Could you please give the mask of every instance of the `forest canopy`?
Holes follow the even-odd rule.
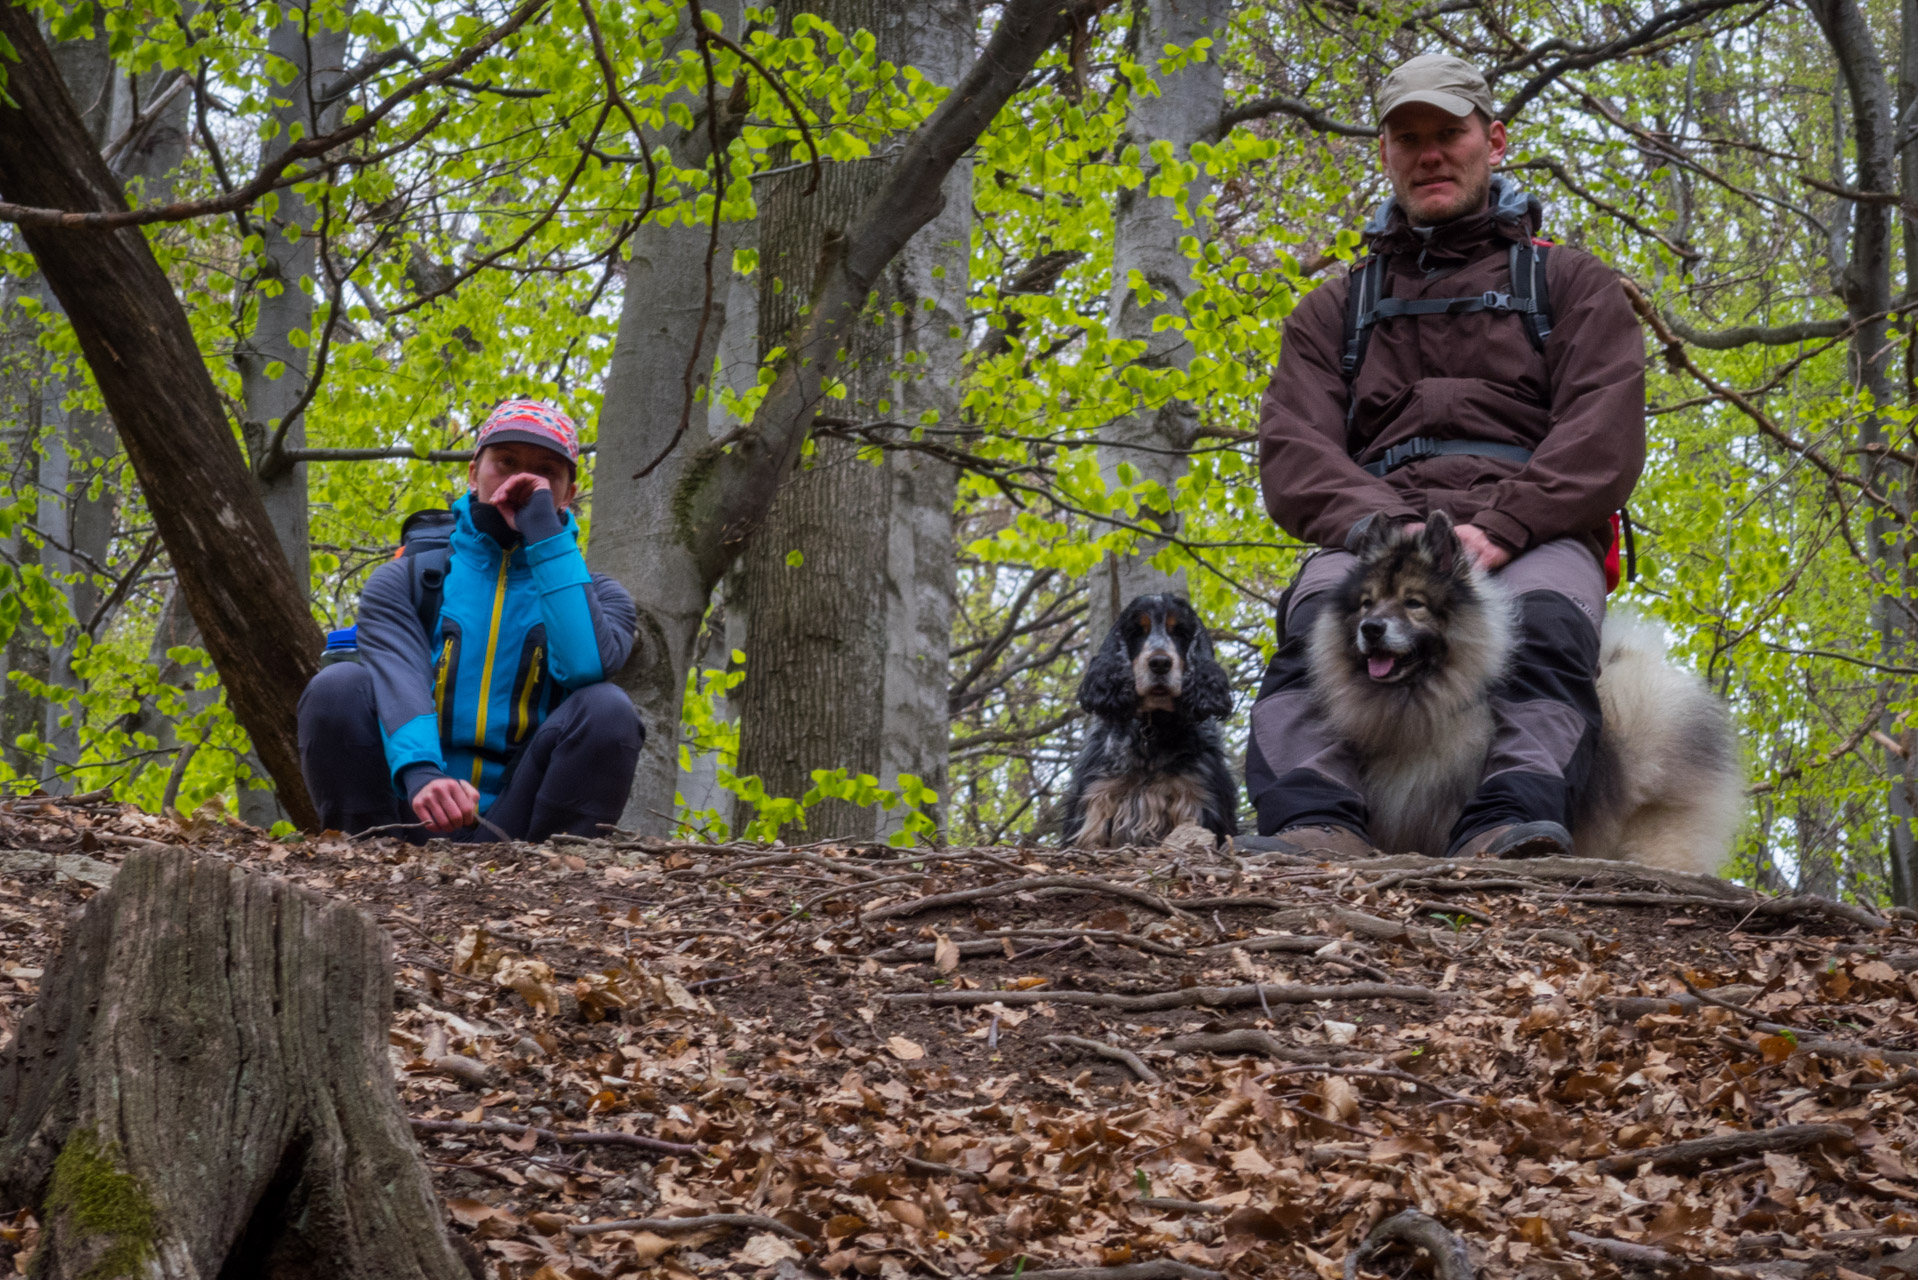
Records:
[[[1732,705],[1745,741],[1751,813],[1731,871],[1759,886],[1918,902],[1912,474],[1918,379],[1918,18],[1862,0],[1704,0],[1673,6],[1482,0],[1022,4],[568,0],[258,4],[45,0],[6,7],[45,43],[94,159],[126,195],[85,209],[30,199],[27,147],[0,147],[0,635],[5,638],[0,784],[190,810],[211,803],[265,827],[295,812],[257,728],[299,672],[234,672],[219,646],[248,615],[215,623],[188,606],[254,564],[183,557],[170,530],[204,524],[225,495],[150,483],[165,451],[230,451],[292,577],[274,565],[253,622],[316,662],[320,630],[350,626],[365,576],[392,555],[403,517],[462,494],[473,431],[500,399],[530,395],[559,405],[581,425],[587,562],[632,590],[642,618],[635,658],[621,675],[652,735],[624,824],[650,834],[1005,843],[1048,830],[1083,725],[1073,696],[1090,648],[1134,589],[1185,590],[1206,619],[1240,698],[1227,732],[1242,759],[1246,711],[1274,644],[1272,613],[1304,550],[1276,528],[1259,498],[1255,428],[1288,313],[1356,258],[1362,222],[1388,191],[1377,165],[1373,94],[1389,69],[1418,52],[1454,52],[1484,70],[1513,142],[1502,172],[1544,202],[1544,235],[1609,262],[1643,322],[1650,364],[1650,462],[1629,507],[1636,574],[1612,599],[1662,623],[1674,652]],[[55,295],[60,273],[104,244],[155,259],[203,363],[216,438],[137,427],[88,359],[91,320]],[[24,39],[0,44],[11,110],[31,111]],[[316,625],[273,622],[266,602],[290,591]]]

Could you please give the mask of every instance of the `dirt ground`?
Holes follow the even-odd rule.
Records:
[[[1725,883],[1593,862],[1462,863],[1403,857],[1354,862],[1170,848],[1097,854],[1053,850],[702,846],[623,840],[482,846],[325,838],[284,844],[210,818],[160,819],[110,802],[0,805],[0,1042],[17,1026],[72,919],[133,848],[181,844],[358,904],[389,930],[395,947],[394,1076],[456,1236],[482,1273],[500,1280],[708,1275],[868,1277],[1026,1275],[1089,1267],[1114,1280],[1213,1278],[1459,1275],[1454,1240],[1484,1277],[1918,1277],[1918,939],[1912,920],[1813,899],[1767,900]],[[0,1269],[25,1273],[38,1224],[0,1205]],[[1425,1254],[1384,1222],[1433,1228]]]

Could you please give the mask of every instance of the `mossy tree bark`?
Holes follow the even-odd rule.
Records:
[[[93,1276],[214,1277],[465,1280],[398,1101],[385,1046],[392,991],[390,943],[367,916],[274,879],[180,852],[140,851],[128,857],[113,886],[90,901],[11,1044],[0,1052],[0,1212],[31,1206],[46,1228],[33,1273],[48,1280]]]

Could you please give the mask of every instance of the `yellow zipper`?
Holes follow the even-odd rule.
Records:
[[[490,626],[481,685],[479,689],[475,737],[475,756],[472,781],[476,788],[480,785],[485,757],[479,752],[484,746],[487,725],[491,675],[496,655],[511,554],[502,556]]]
[[[530,727],[530,702],[539,682],[540,666],[543,656],[543,646],[536,645],[532,651],[527,678],[521,690],[518,702],[518,716],[509,736],[513,741],[524,737]]]
[[[437,666],[434,695],[436,709],[442,717],[446,717],[443,723],[450,728],[450,711],[447,706],[446,695],[452,664],[454,637],[448,634],[443,641]]]

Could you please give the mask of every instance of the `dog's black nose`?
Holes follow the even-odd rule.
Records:
[[[1359,628],[1361,636],[1367,643],[1376,644],[1384,639],[1386,631],[1386,625],[1383,621],[1376,619],[1368,619],[1361,622]]]
[[[1168,674],[1172,668],[1172,659],[1170,655],[1158,653],[1150,656],[1148,660],[1148,668],[1156,676],[1162,676]]]

